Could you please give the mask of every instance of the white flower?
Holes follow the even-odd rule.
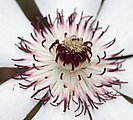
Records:
[[[111,47],[118,43],[121,47],[123,42],[118,42],[124,37],[113,33],[116,28],[112,22],[102,19],[104,12],[103,10],[112,2],[106,1],[102,9],[103,12],[100,14],[99,19],[113,25],[112,30],[114,31],[110,33],[107,27],[103,30],[99,24],[99,22],[94,19],[97,9],[92,8],[97,6],[99,6],[100,0],[96,6],[96,1],[87,2],[92,4],[91,12],[86,11],[85,3],[73,1],[75,3],[70,3],[64,4],[59,1],[53,5],[49,4],[54,11],[61,6],[55,6],[57,5],[62,5],[63,11],[57,10],[56,18],[54,21],[52,16],[48,15],[48,24],[50,31],[46,27],[43,31],[37,26],[33,24],[34,32],[30,34],[30,37],[25,38],[31,30],[24,32],[23,37],[17,37],[21,41],[16,46],[23,52],[21,53],[14,51],[13,52],[12,58],[17,52],[21,55],[16,55],[16,59],[12,59],[14,64],[19,68],[26,68],[29,70],[24,73],[19,73],[19,75],[15,77],[18,81],[12,80],[2,85],[0,89],[1,93],[1,107],[3,103],[3,110],[0,110],[0,115],[2,119],[20,120],[25,118],[25,116],[36,103],[36,100],[41,100],[45,104],[33,119],[40,120],[47,119],[54,120],[52,119],[63,120],[63,119],[70,120],[72,119],[77,120],[87,120],[85,119],[94,120],[105,120],[132,119],[132,105],[125,100],[117,91],[120,91],[127,95],[133,97],[133,92],[130,80],[132,79],[129,72],[124,72],[127,65],[123,67],[125,61],[124,59],[112,60],[122,55],[124,49],[119,50],[120,47],[115,48]],[[43,1],[37,2],[41,10]],[[94,15],[94,17],[90,16],[86,16],[86,12]],[[19,35],[14,28],[15,34],[13,38]],[[3,48],[9,51],[7,46],[7,42]],[[116,38],[111,39],[115,34],[120,40]],[[72,11],[72,13],[66,10],[70,7]],[[8,111],[9,116],[3,113]],[[121,33],[119,26],[117,32]],[[23,30],[28,27],[27,23]],[[128,78],[123,79],[125,74]],[[15,3],[10,4],[17,7]],[[131,64],[127,63],[130,69]],[[125,24],[122,20],[121,18],[121,23]],[[9,32],[9,38],[12,36]],[[16,108],[17,112],[12,109]],[[44,5],[48,3],[44,1]],[[122,45],[125,49],[125,44]],[[20,26],[18,30],[22,29]],[[127,17],[130,17],[130,13]],[[8,36],[4,36],[5,39]],[[132,89],[129,92],[128,89]],[[123,109],[120,109],[122,105]],[[2,32],[5,33],[4,29]],[[83,9],[85,12],[82,12]]]

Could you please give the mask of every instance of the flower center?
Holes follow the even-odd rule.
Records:
[[[63,68],[67,70],[74,71],[85,67],[85,65],[89,63],[91,59],[92,55],[91,49],[92,45],[93,44],[89,41],[83,42],[83,38],[80,38],[75,35],[69,36],[68,36],[66,32],[64,35],[64,40],[61,44],[58,39],[51,45],[49,49],[51,53],[51,49],[55,47],[56,51],[56,57],[55,59],[56,63],[57,63]]]
[[[77,52],[81,52],[84,46],[83,45],[83,38],[79,38],[75,35],[71,36],[66,36],[64,43],[64,44],[69,51],[71,51],[72,54],[75,54]]]

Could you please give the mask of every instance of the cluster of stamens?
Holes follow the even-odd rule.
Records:
[[[95,28],[94,26],[95,20],[92,20],[92,16],[83,16],[83,12],[77,26],[75,26],[75,21],[77,13],[75,11],[68,17],[68,21],[64,22],[63,13],[57,12],[57,23],[53,23],[49,14],[47,21],[50,31],[46,28],[42,30],[37,26],[33,24],[35,35],[31,34],[31,38],[33,39],[33,42],[29,42],[29,41],[19,37],[21,41],[17,47],[24,52],[31,55],[32,64],[22,65],[14,64],[19,68],[29,68],[26,72],[21,73],[14,78],[19,80],[23,79],[26,83],[21,83],[19,84],[21,88],[26,89],[33,86],[34,94],[30,97],[36,100],[40,100],[45,103],[49,103],[54,106],[60,106],[62,103],[64,107],[64,112],[67,110],[71,110],[71,105],[72,103],[77,107],[75,112],[77,112],[76,117],[83,113],[86,114],[87,112],[92,120],[91,111],[93,108],[98,109],[98,106],[104,103],[108,100],[116,99],[120,94],[115,91],[111,88],[115,85],[119,86],[121,89],[121,85],[126,82],[121,81],[113,75],[113,72],[118,72],[123,71],[122,66],[123,60],[113,60],[112,58],[117,57],[121,54],[123,50],[113,54],[109,55],[106,50],[115,43],[115,39],[105,44],[100,45],[99,41],[106,32],[108,28],[104,31],[98,36],[94,38],[95,34],[99,29],[99,22],[97,22]],[[28,61],[30,58],[22,58],[18,59],[12,59],[16,62]],[[67,27],[64,31],[64,28],[69,26],[71,30],[76,31],[71,34]],[[39,98],[37,96],[41,94],[43,97]],[[42,85],[41,88],[35,88],[40,85]],[[78,35],[83,32],[83,35]],[[65,27],[61,30],[59,30],[63,27],[61,26]],[[82,27],[81,23],[84,23]],[[60,37],[61,34],[64,37]],[[57,35],[57,38],[53,37]]]
[[[59,40],[57,40],[51,45],[49,49],[51,53],[51,49],[54,47],[56,47],[56,56],[55,61],[61,65],[64,69],[68,69],[73,71],[79,66],[85,67],[83,65],[85,62],[86,64],[89,63],[92,56],[91,48],[92,44],[90,41],[83,42],[83,38],[77,38],[75,35],[71,36],[67,36],[66,32],[65,35],[65,40],[63,40],[63,44],[62,42],[60,45]],[[71,66],[70,68],[66,67],[70,65]]]

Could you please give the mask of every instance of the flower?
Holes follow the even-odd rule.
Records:
[[[100,26],[98,22],[91,16],[84,16],[83,11],[80,17],[77,17],[77,13],[75,9],[65,22],[63,11],[61,13],[57,11],[57,16],[54,23],[49,14],[47,21],[49,28],[49,30],[46,28],[42,30],[37,26],[33,22],[32,24],[34,28],[34,33],[31,33],[31,38],[27,39],[24,37],[18,37],[20,40],[19,44],[15,44],[24,54],[27,58],[11,59],[15,62],[15,66],[28,69],[29,70],[23,73],[18,73],[19,75],[13,78],[19,80],[19,86],[23,89],[22,93],[27,91],[27,89],[30,89],[31,98],[42,101],[45,105],[46,114],[50,110],[55,111],[57,110],[60,114],[57,119],[62,119],[62,117],[66,119],[104,119],[98,115],[99,111],[102,113],[103,106],[107,106],[107,109],[112,104],[117,101],[119,107],[120,101],[122,101],[124,105],[127,105],[131,108],[130,104],[125,101],[117,90],[119,90],[129,83],[118,78],[116,74],[124,72],[125,69],[121,68],[125,59],[116,59],[122,56],[123,49],[117,52],[110,53],[108,50],[115,43],[116,39],[109,41],[104,42],[104,35],[106,34],[109,27],[102,31]],[[47,119],[53,119],[51,115]],[[130,118],[130,110],[128,114]],[[42,114],[45,111],[41,110]],[[18,88],[14,88],[13,91],[15,90]],[[118,88],[114,87],[118,86]],[[27,94],[29,95],[29,91]],[[44,119],[43,117],[40,119]]]
[[[34,28],[34,36],[31,32],[31,36],[34,42],[29,42],[29,41],[19,37],[20,41],[19,45],[16,46],[24,52],[31,55],[29,58],[12,59],[15,61],[26,61],[30,58],[31,64],[24,65],[20,65],[14,64],[19,68],[28,68],[29,70],[24,73],[19,73],[21,74],[14,79],[21,79],[26,81],[27,83],[24,84],[20,83],[19,84],[21,88],[26,89],[32,86],[35,91],[35,93],[30,97],[36,100],[41,100],[45,104],[50,101],[50,104],[54,106],[64,105],[63,112],[66,112],[66,110],[71,110],[71,104],[75,104],[76,108],[74,112],[77,113],[75,117],[79,116],[80,114],[88,112],[92,120],[89,109],[98,109],[98,106],[102,104],[108,100],[116,99],[117,96],[119,96],[116,91],[112,90],[112,85],[117,85],[121,87],[121,84],[126,83],[126,82],[121,81],[116,77],[110,74],[113,72],[123,71],[122,66],[123,60],[119,60],[107,61],[115,57],[120,56],[123,50],[113,54],[109,55],[105,51],[115,43],[115,39],[109,42],[100,45],[100,41],[102,37],[108,28],[95,38],[94,37],[99,29],[99,22],[96,23],[96,27],[92,27],[95,22],[93,19],[91,23],[92,16],[83,16],[83,11],[78,24],[75,24],[77,14],[75,10],[65,22],[63,12],[59,13],[57,10],[57,15],[55,24],[51,21],[50,15],[48,20],[50,32],[46,27],[45,31],[40,29],[33,24]],[[40,98],[35,98],[40,92],[46,97]],[[40,85],[42,87],[35,88]],[[83,25],[80,24],[83,23]]]

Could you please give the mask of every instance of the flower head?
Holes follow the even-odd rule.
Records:
[[[101,27],[99,27],[99,23],[94,20],[92,16],[84,16],[82,11],[80,18],[76,16],[78,15],[74,9],[74,12],[69,16],[67,20],[64,20],[63,10],[61,13],[57,11],[57,16],[54,22],[51,20],[50,15],[47,17],[47,21],[49,28],[41,29],[37,26],[33,24],[34,29],[34,33],[35,34],[31,33],[31,37],[32,41],[19,37],[20,42],[17,46],[19,49],[28,54],[27,58],[13,59],[15,62],[19,62],[21,64],[16,64],[14,65],[20,68],[28,68],[27,72],[21,73],[14,79],[21,79],[25,82],[19,84],[21,88],[26,89],[33,86],[34,91],[35,91],[31,97],[36,100],[40,100],[46,104],[50,104],[53,106],[57,106],[64,105],[63,111],[71,110],[71,106],[75,106],[75,118],[81,114],[85,114],[88,112],[91,119],[90,109],[97,109],[108,100],[116,99],[117,96],[121,95],[115,91],[112,86],[115,85],[120,87],[124,82],[115,77],[114,72],[121,72],[125,69],[122,69],[122,63],[125,61],[120,59],[116,60],[113,60],[114,57],[119,57],[123,51],[123,49],[117,52],[111,54],[106,51],[108,49],[115,43],[116,39],[114,39],[106,43],[102,43],[102,37],[107,31],[109,27],[108,27],[103,31],[101,31]],[[21,62],[25,62],[30,60],[30,64],[23,65]]]

